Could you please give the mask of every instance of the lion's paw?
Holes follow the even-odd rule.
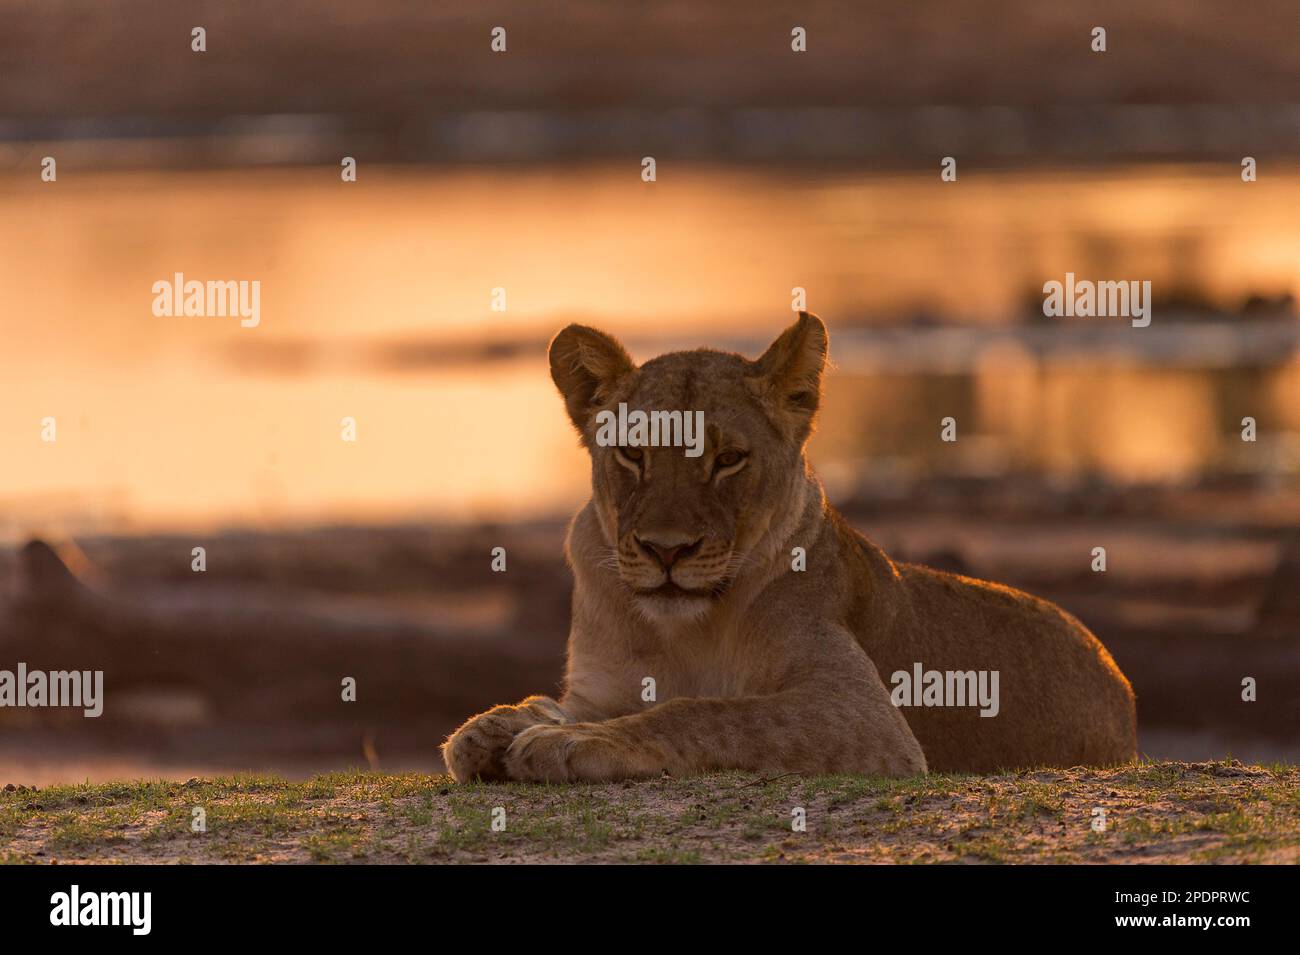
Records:
[[[596,782],[660,775],[663,767],[647,753],[640,753],[614,734],[595,724],[535,725],[518,734],[503,757],[504,769],[510,779],[533,782],[558,783],[583,781]]]
[[[442,746],[442,754],[448,770],[457,782],[466,782],[478,779],[485,781],[501,781],[509,778],[504,763],[504,756],[518,734],[531,727],[558,721],[564,717],[555,701],[538,697],[517,706],[498,706],[469,720],[451,735]]]

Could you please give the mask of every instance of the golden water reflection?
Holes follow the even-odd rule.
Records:
[[[568,508],[582,498],[587,471],[538,352],[512,361],[400,371],[365,369],[344,360],[371,341],[475,341],[516,331],[543,334],[576,317],[626,335],[667,331],[702,343],[729,329],[773,337],[788,319],[791,289],[799,285],[833,329],[922,312],[971,323],[1006,323],[1044,279],[1065,274],[1142,279],[1230,309],[1251,296],[1300,292],[1300,171],[1280,169],[1247,186],[1232,169],[1149,168],[1122,171],[964,172],[958,184],[937,178],[663,166],[653,186],[622,167],[444,172],[366,167],[355,185],[343,185],[334,169],[81,175],[61,167],[59,183],[0,179],[0,282],[4,347],[0,354],[0,532],[286,523],[426,517],[516,517]],[[1180,480],[1241,456],[1233,440],[1242,413],[1259,417],[1267,469],[1294,475],[1300,389],[1298,366],[1206,372],[1087,361],[1043,367],[1012,349],[980,357],[961,375],[835,376],[815,457],[843,482],[886,459],[907,471],[1028,469],[1061,474],[1089,471],[1124,480]],[[248,279],[262,282],[262,324],[247,330],[232,318],[155,318],[151,286],[177,272],[196,279]],[[332,359],[294,363],[282,351],[269,368],[232,360],[232,345],[324,345]],[[967,442],[956,459],[935,443],[940,416],[960,413]],[[339,440],[344,416],[357,419],[357,442]],[[57,418],[58,441],[39,440],[44,417]],[[506,311],[491,310],[496,287],[506,290]]]

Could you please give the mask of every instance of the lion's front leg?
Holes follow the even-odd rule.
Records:
[[[502,760],[517,735],[530,727],[565,723],[569,718],[556,701],[546,696],[532,696],[518,704],[497,706],[470,719],[450,735],[442,746],[442,754],[448,770],[457,782],[503,780],[508,777]]]
[[[869,693],[847,692],[843,685],[732,699],[674,699],[644,712],[604,722],[533,726],[516,735],[502,760],[508,778],[536,782],[606,781],[670,775],[683,776],[718,770],[743,770],[769,774],[800,771],[808,774],[863,773],[901,777],[925,773],[927,764],[918,742],[877,679]]]

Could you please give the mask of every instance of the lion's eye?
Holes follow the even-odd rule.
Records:
[[[746,457],[745,453],[737,450],[729,450],[721,453],[715,457],[714,464],[714,470],[716,471],[732,467],[742,462]]]
[[[639,464],[643,458],[643,453],[641,449],[637,447],[630,447],[621,447],[617,449],[618,453],[631,462]]]

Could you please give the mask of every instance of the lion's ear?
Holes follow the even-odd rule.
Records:
[[[552,378],[564,398],[569,415],[580,435],[585,437],[594,412],[607,401],[620,381],[636,370],[636,366],[623,346],[614,338],[593,328],[572,323],[555,336],[549,347],[549,359]]]
[[[776,421],[787,433],[800,442],[807,438],[821,399],[822,376],[827,362],[828,334],[823,321],[811,312],[801,311],[797,320],[783,332],[756,363],[758,374],[748,379],[750,389],[764,401]]]

